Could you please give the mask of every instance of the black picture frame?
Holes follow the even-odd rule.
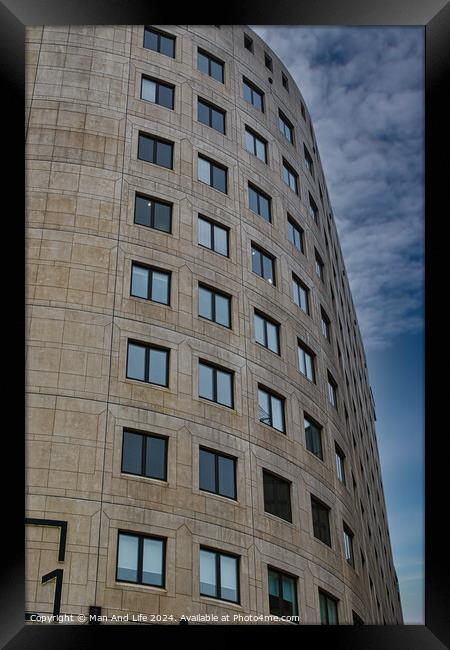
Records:
[[[341,626],[332,629],[318,626],[295,626],[295,630],[276,626],[262,628],[265,636],[274,632],[278,635],[295,631],[297,644],[307,639],[335,648],[439,650],[449,644],[448,541],[442,529],[442,513],[448,510],[447,455],[442,452],[441,443],[446,441],[447,418],[442,406],[446,404],[443,391],[446,384],[432,368],[442,367],[445,319],[438,315],[432,301],[439,279],[449,277],[443,262],[449,257],[431,254],[435,241],[448,241],[442,228],[447,225],[448,197],[443,195],[448,185],[448,87],[447,81],[450,56],[450,7],[446,0],[384,0],[374,3],[364,0],[282,0],[276,3],[255,0],[245,3],[228,3],[222,20],[228,24],[294,25],[423,25],[425,32],[426,172],[425,230],[426,238],[426,355],[425,384],[426,410],[426,475],[425,626]],[[17,289],[23,279],[24,221],[24,150],[22,145],[24,106],[24,29],[26,25],[87,24],[173,24],[173,6],[148,3],[141,0],[78,1],[60,0],[4,0],[0,5],[0,63],[3,85],[4,155],[7,163],[2,174],[6,196],[12,197],[11,210],[4,210],[4,250],[15,244],[14,282],[3,282],[4,300],[9,308],[4,323],[11,330],[4,338],[10,348],[22,350],[25,332],[24,299]],[[155,633],[156,628],[144,626],[102,626],[68,625],[24,626],[24,442],[21,429],[24,387],[24,373],[20,363],[11,363],[3,368],[7,371],[6,404],[3,409],[4,451],[8,443],[7,464],[13,470],[3,491],[2,508],[3,537],[3,568],[0,595],[0,644],[10,650],[32,648],[86,648],[103,643],[108,630],[113,632],[115,643],[130,643],[130,636]],[[177,12],[189,24],[206,24],[205,18],[213,18],[199,6],[190,3]],[[244,626],[215,627],[216,635],[236,633],[235,640],[243,638]],[[184,635],[212,628],[184,625]],[[168,640],[180,626],[166,626],[162,631]],[[4,278],[11,278],[11,268],[3,254]],[[431,429],[431,412],[440,425]]]

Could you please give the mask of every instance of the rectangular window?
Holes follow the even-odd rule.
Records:
[[[306,448],[312,453],[322,460],[323,460],[322,437],[322,427],[305,414],[304,419],[304,424],[306,444]]]
[[[198,70],[220,82],[224,84],[224,63],[220,60],[214,57],[210,54],[205,51],[198,49],[197,66]]]
[[[255,334],[256,342],[277,354],[279,354],[279,325],[259,312],[255,310],[254,314]]]
[[[256,134],[253,130],[248,127],[245,127],[245,146],[247,151],[252,154],[259,158],[262,162],[267,163],[267,141],[262,138]]]
[[[198,215],[198,244],[228,258],[229,252],[228,240],[229,234],[229,229],[220,225],[213,221],[206,218],[206,217]]]
[[[127,370],[127,378],[143,381],[149,383],[167,387],[168,383],[169,357],[169,350],[164,348],[150,346],[142,343],[132,341],[128,341]]]
[[[309,290],[304,283],[302,283],[293,273],[293,297],[295,304],[301,308],[306,314],[309,314]]]
[[[138,146],[138,159],[160,166],[170,169],[173,169],[173,143],[168,141],[162,140],[153,136],[140,132],[139,131]]]
[[[263,472],[264,507],[265,511],[292,523],[291,502],[291,485],[290,481],[281,478],[264,469]]]
[[[321,624],[330,625],[338,625],[338,616],[337,605],[338,601],[324,592],[319,589],[320,614]]]
[[[208,159],[198,154],[198,180],[224,193],[227,193],[227,169],[223,166]]]
[[[298,175],[292,167],[283,159],[283,179],[285,183],[289,186],[292,191],[298,194]]]
[[[353,534],[351,530],[344,524],[343,528],[344,546],[344,555],[347,562],[354,568],[353,540]]]
[[[141,86],[141,99],[160,105],[173,110],[174,106],[174,86],[142,75]]]
[[[271,222],[271,198],[258,189],[254,186],[249,183],[248,186],[248,193],[249,209],[264,218],[266,221]]]
[[[329,517],[329,508],[320,502],[311,495],[311,500],[313,524],[313,528],[314,536],[326,544],[331,547],[331,539]]]
[[[245,49],[246,49],[252,53],[253,53],[253,40],[251,37],[244,33],[244,45]]]
[[[225,118],[226,112],[211,104],[205,100],[198,98],[198,102],[197,117],[198,121],[210,127],[223,134],[225,134]]]
[[[198,293],[198,315],[201,317],[214,322],[225,327],[230,328],[231,318],[231,297],[228,295],[201,284],[199,284]]]
[[[301,111],[302,117],[306,120],[305,106],[304,106],[303,102],[300,102]]]
[[[331,405],[337,409],[337,385],[335,381],[331,375],[329,371],[328,374],[327,389],[328,395],[328,399],[331,404]]]
[[[249,81],[243,77],[243,87],[244,99],[255,107],[258,111],[264,112],[264,106],[263,93],[253,84]]]
[[[283,433],[285,432],[284,411],[284,399],[277,395],[258,385],[258,401],[259,421],[274,428]]]
[[[131,289],[130,294],[135,297],[138,297],[163,304],[168,305],[170,301],[170,280],[171,276],[170,272],[141,265],[133,262],[131,273]]]
[[[341,449],[340,449],[336,443],[335,448],[336,471],[339,480],[345,485],[346,481],[345,480],[345,456]]]
[[[144,48],[146,48],[173,58],[175,57],[175,37],[169,34],[153,28],[145,26],[144,31]]]
[[[160,200],[138,194],[135,197],[134,223],[165,232],[171,234],[172,224],[172,204],[164,202]]]
[[[264,55],[265,67],[266,67],[271,71],[273,71],[273,68],[272,59],[266,52]]]
[[[198,389],[199,397],[209,400],[233,409],[233,372],[212,365],[206,362],[199,360],[199,366]]]
[[[269,604],[270,614],[279,617],[294,617],[298,616],[297,596],[297,580],[293,577],[272,568],[268,568],[268,580]]]
[[[124,473],[147,477],[165,481],[167,480],[167,438],[132,431],[124,430],[123,434],[122,457],[122,464],[121,471]]]
[[[288,91],[289,91],[289,87],[288,80],[287,76],[282,72],[281,74],[282,82],[283,87]]]
[[[200,550],[200,595],[236,603],[239,603],[239,558],[235,556],[201,547]]]
[[[306,166],[308,169],[312,177],[314,178],[314,169],[313,160],[305,144],[304,146],[304,154]]]
[[[314,358],[315,356],[310,349],[305,346],[302,342],[298,341],[298,351],[299,369],[302,374],[310,381],[314,383],[315,381]]]
[[[288,237],[291,242],[300,252],[304,253],[304,243],[303,245],[304,232],[292,218],[288,216]]]
[[[317,250],[315,250],[315,271],[317,276],[323,281],[324,281],[324,264]]]
[[[329,341],[331,340],[331,327],[330,320],[327,315],[325,311],[321,307],[321,327],[323,336]]]
[[[294,144],[294,128],[292,124],[283,113],[279,109],[278,120],[278,126],[280,130],[286,138],[291,144]]]
[[[309,197],[309,211],[310,215],[314,220],[317,224],[318,223],[319,211],[317,205],[314,200],[311,194],[308,191]]]
[[[204,448],[200,448],[199,459],[199,489],[233,499],[236,499],[236,459],[229,456],[220,454]]]
[[[117,566],[116,564],[116,580],[126,582],[149,585],[164,588],[165,584],[165,552],[166,540],[162,538],[119,532],[118,537]]]
[[[274,258],[265,253],[259,248],[252,244],[252,271],[264,279],[271,284],[275,285]]]

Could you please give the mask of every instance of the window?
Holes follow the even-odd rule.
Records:
[[[166,481],[167,479],[167,438],[141,433],[135,431],[123,430],[122,458],[122,463],[121,472]]]
[[[259,312],[255,310],[254,314],[255,336],[257,343],[258,343],[279,355],[279,325]]]
[[[173,58],[175,57],[175,37],[156,29],[146,26],[144,29],[144,48],[149,49]]]
[[[298,175],[290,165],[283,158],[283,179],[285,183],[289,186],[291,190],[298,194]]]
[[[306,448],[312,453],[322,460],[323,460],[322,437],[322,427],[305,414],[304,419],[304,424],[306,444]]]
[[[328,389],[328,399],[331,404],[331,405],[337,409],[337,385],[330,372],[328,372],[327,391]]]
[[[128,341],[127,370],[127,378],[140,380],[149,383],[167,387],[168,383],[169,350],[164,348],[150,346],[142,343],[132,341]]]
[[[202,99],[198,98],[198,102],[197,117],[198,121],[210,127],[223,134],[225,134],[225,118],[226,112],[211,104]]]
[[[317,276],[323,281],[324,281],[324,264],[317,250],[315,250],[315,271]]]
[[[116,577],[117,581],[150,585],[163,588],[165,584],[165,539],[122,532],[118,532],[118,549],[117,554]]]
[[[270,197],[265,194],[250,184],[248,186],[248,191],[249,209],[264,218],[266,221],[271,222],[271,201]]]
[[[292,124],[283,113],[279,109],[278,121],[278,125],[280,130],[290,143],[294,145],[294,128]]]
[[[172,216],[172,204],[164,202],[158,199],[136,194],[135,197],[134,223],[165,232],[171,234]]]
[[[200,447],[199,460],[199,489],[233,499],[236,499],[236,459],[229,456],[223,455]]]
[[[245,49],[246,49],[252,53],[254,52],[253,45],[253,39],[248,36],[248,35],[244,33],[244,45]]]
[[[304,232],[292,218],[288,216],[288,237],[291,242],[300,252],[304,253],[304,247],[303,242]]]
[[[330,320],[327,315],[325,311],[321,307],[321,327],[323,336],[329,341],[331,340],[331,327]]]
[[[268,572],[269,610],[271,615],[282,617],[294,617],[298,616],[297,596],[297,582],[295,578],[277,570],[269,567]]]
[[[200,595],[227,601],[239,603],[239,557],[206,548],[200,547]]]
[[[311,194],[309,192],[309,211],[310,215],[314,220],[317,224],[318,222],[319,213],[317,205],[314,200]]]
[[[198,385],[199,397],[209,400],[233,409],[233,372],[214,366],[199,360],[199,383]]]
[[[170,300],[170,272],[144,266],[133,262],[131,272],[131,295],[135,297],[140,297],[155,302],[168,305]]]
[[[346,482],[345,477],[345,455],[336,443],[335,448],[336,471],[339,480],[345,485]]]
[[[244,99],[255,107],[258,111],[264,112],[263,93],[253,84],[249,81],[243,77],[243,87]]]
[[[347,562],[354,568],[353,542],[353,534],[351,530],[344,523],[343,527],[344,547],[344,555]]]
[[[202,50],[198,49],[197,66],[198,70],[204,73],[218,81],[224,84],[224,63],[206,52]]]
[[[154,136],[152,136],[139,132],[138,145],[138,159],[160,166],[170,169],[173,169],[173,143],[159,139]]]
[[[198,241],[199,245],[209,249],[221,255],[228,257],[228,238],[229,232],[228,228],[222,226],[210,220],[203,216],[198,215]]]
[[[228,295],[201,284],[199,284],[198,293],[198,315],[201,317],[214,322],[225,327],[230,328],[231,302],[231,297]]]
[[[282,72],[281,74],[282,82],[283,87],[288,91],[289,91],[288,79],[286,75]]]
[[[264,57],[265,67],[267,67],[270,71],[274,71],[273,70],[272,58],[266,53],[264,53]]]
[[[246,126],[245,131],[245,146],[247,151],[252,154],[265,163],[267,163],[267,142],[262,138],[256,134],[253,130]]]
[[[252,245],[252,271],[264,279],[271,284],[275,285],[274,258],[265,253],[253,244]]]
[[[353,625],[361,626],[364,625],[364,621],[357,615],[355,611],[352,610],[352,613]]]
[[[174,109],[174,86],[147,77],[143,75],[141,82],[141,99],[163,106],[170,109]]]
[[[314,359],[315,356],[310,349],[305,346],[302,342],[298,341],[298,351],[299,369],[302,374],[311,382],[315,382]]]
[[[338,624],[338,616],[337,605],[338,601],[334,598],[327,594],[321,590],[319,590],[320,614],[321,620],[321,624],[331,625],[331,624],[335,625]]]
[[[304,283],[302,283],[293,273],[293,297],[295,304],[301,308],[306,314],[309,314],[309,290]]]
[[[270,513],[292,523],[291,502],[290,496],[291,486],[290,482],[277,476],[266,470],[263,471],[264,508],[266,512]]]
[[[314,536],[326,544],[331,547],[331,539],[329,517],[329,508],[312,496],[311,497],[313,528]]]
[[[308,169],[312,177],[314,178],[314,169],[313,160],[305,144],[304,146],[304,154],[306,166]]]
[[[258,385],[258,403],[259,421],[272,427],[283,433],[285,432],[284,411],[284,399]]]
[[[200,155],[198,157],[198,180],[224,193],[227,193],[227,169],[223,166],[216,163]]]
[[[304,106],[303,102],[300,102],[301,111],[302,117],[306,120],[305,106]]]

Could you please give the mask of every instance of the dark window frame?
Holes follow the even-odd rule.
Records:
[[[324,462],[324,447],[322,438],[323,434],[323,426],[318,423],[315,419],[311,417],[308,413],[304,412],[303,415],[304,424],[303,422],[305,437],[305,447],[308,452],[312,454],[317,458]],[[310,427],[311,426],[318,431],[319,437],[320,455],[308,447],[308,440],[307,431],[305,425],[307,421]]]
[[[347,524],[343,521],[343,526],[344,548],[344,557],[346,561],[352,568],[356,570],[355,558],[354,547],[354,533]],[[345,536],[347,536],[349,540],[350,559],[346,557],[345,540]]]
[[[281,72],[281,76],[282,82],[283,87],[289,92],[289,81],[287,75],[283,72]]]
[[[198,46],[197,51],[197,70],[202,73],[205,74],[216,81],[223,84],[225,83],[225,62],[217,57],[211,54],[205,50]],[[208,73],[204,73],[203,71],[198,68],[198,54],[200,54],[208,60]],[[211,73],[211,62],[215,63],[221,67],[222,75],[222,79],[220,80],[216,79]]]
[[[346,481],[345,462],[346,457],[344,453],[337,443],[335,443],[335,453],[336,469],[338,480],[344,485],[346,485]],[[339,461],[342,473],[343,478],[341,479],[339,475],[338,462],[337,458],[339,458]]]
[[[197,95],[197,120],[198,122],[216,130],[219,133],[226,135],[226,110],[222,109],[218,106],[207,100]],[[223,116],[223,123],[224,129],[225,130],[221,131],[212,126],[212,111],[219,113]],[[203,104],[208,110],[209,123],[207,124],[198,119],[198,104]]]
[[[139,130],[138,135],[138,152],[137,159],[163,168],[173,170],[174,144],[174,142]],[[157,157],[157,146],[154,145],[163,144],[170,145],[171,154],[170,157],[170,168],[163,165],[159,165],[156,161]],[[144,158],[139,157],[139,146],[141,137],[148,140],[152,140],[154,142],[153,151],[153,160],[149,160]]]
[[[139,262],[132,261],[131,269],[130,296],[133,297],[143,299],[149,301],[154,302],[161,305],[170,306],[171,296],[171,280],[172,272],[162,268],[156,267]],[[161,302],[153,300],[152,295],[152,280],[154,271],[164,274],[168,276],[168,302],[166,303]],[[132,293],[132,288],[133,268],[135,267],[139,267],[148,271],[149,271],[148,277],[147,290],[147,297],[143,298],[143,297]]]
[[[126,373],[126,378],[135,381],[139,381],[154,386],[158,386],[164,388],[169,388],[170,362],[170,355],[171,349],[156,345],[144,343],[141,341],[134,339],[127,339]],[[128,367],[129,345],[130,344],[145,348],[145,378],[141,379],[128,376]],[[166,371],[165,384],[159,384],[149,381],[150,365],[150,350],[156,350],[166,352]]]
[[[299,356],[298,355],[299,367],[299,372],[308,380],[312,383],[316,385],[316,355],[311,348],[304,343],[301,339],[297,338],[297,349],[302,351],[305,355],[310,357],[311,360],[312,378],[308,377],[308,375],[302,372],[301,367]],[[305,364],[305,370],[306,368],[306,362]]]
[[[312,213],[312,217],[315,223],[318,224],[319,222],[319,209],[313,197],[309,191],[308,190],[309,200],[309,209]]]
[[[280,356],[281,354],[280,335],[280,331],[281,325],[276,321],[259,310],[255,308],[254,311],[254,316],[258,316],[260,318],[264,321],[263,329],[264,335],[264,343],[259,342],[256,338],[256,330],[255,333],[255,340],[256,344]],[[268,345],[268,340],[267,323],[272,324],[276,329],[277,347],[278,351],[272,350]]]
[[[331,374],[329,370],[327,370],[327,390],[328,402],[338,411],[338,384],[334,378]],[[334,398],[333,403],[330,399],[330,386],[331,386]]]
[[[224,367],[214,363],[206,360],[202,358],[198,358],[198,368],[201,365],[207,366],[213,370],[213,384],[212,388],[213,398],[209,398],[201,396],[198,389],[198,395],[199,399],[232,409],[234,409],[234,384],[235,372]],[[231,405],[224,404],[217,400],[217,371],[219,371],[231,375]]]
[[[305,254],[305,244],[304,240],[305,236],[304,230],[292,216],[288,213],[287,217],[288,227],[288,238],[289,240],[297,250],[303,254]],[[300,245],[301,246],[297,246],[295,242],[290,237],[290,230],[289,225],[293,231],[298,233],[298,237]],[[294,238],[295,241],[295,235]]]
[[[282,157],[283,177],[283,182],[298,196],[300,195],[299,186],[299,175],[286,159]],[[291,176],[294,180],[295,189],[292,188],[290,183],[287,183],[284,177],[285,170],[288,174],[288,177],[290,180]]]
[[[199,246],[205,249],[217,253],[223,257],[230,258],[229,252],[230,253],[229,239],[230,229],[229,227],[210,218],[198,212],[197,216],[198,220],[201,220],[208,223],[211,228],[211,242],[213,246],[209,247],[204,244],[197,242]],[[225,255],[219,251],[215,249],[215,228],[221,229],[226,231],[227,237],[227,254]],[[198,241],[198,235],[197,238]]]
[[[248,34],[244,32],[244,48],[253,54],[254,54],[254,47],[253,40]]]
[[[279,130],[288,141],[295,147],[295,129],[292,123],[280,109],[278,109],[278,126]],[[290,133],[290,137],[286,137],[286,130]],[[280,120],[282,123],[284,128],[282,130],[280,127]]]
[[[252,137],[254,141],[256,140],[260,142],[264,147],[264,161],[259,157],[256,152],[256,145],[253,141],[254,146],[253,151],[249,151],[246,146],[245,148],[247,152],[255,156],[259,160],[260,160],[266,164],[268,164],[268,143],[266,139],[261,136],[253,129],[247,125],[245,125],[244,132],[249,133]]]
[[[310,302],[310,290],[308,286],[294,273],[292,273],[292,277],[293,285],[295,286],[295,290],[297,294],[297,296],[294,296],[294,302],[302,311],[308,315],[310,315],[310,311],[311,307]],[[303,289],[306,299],[306,311],[300,304],[300,299],[298,298],[298,289],[299,285]],[[295,301],[295,297],[297,297],[298,303]]]
[[[197,181],[202,183],[224,194],[228,195],[228,168],[224,165],[208,157],[203,154],[198,153],[198,160],[203,160],[209,163],[210,167],[210,181],[211,182],[207,183],[198,178],[198,165],[197,168]],[[225,189],[224,193],[220,188],[213,186],[213,178],[214,176],[213,171],[214,167],[221,170],[225,172]]]
[[[264,59],[265,67],[271,71],[272,73],[273,71],[273,62],[271,57],[265,52],[264,53]]]
[[[210,292],[213,296],[212,305],[212,314],[213,318],[210,319],[198,313],[198,317],[208,321],[209,322],[213,322],[227,329],[232,329],[232,308],[231,310],[232,295],[224,292],[202,282],[198,282],[198,289],[202,288],[203,289]],[[220,296],[227,299],[228,303],[228,317],[229,325],[227,326],[215,320],[216,314],[216,295]]]
[[[199,450],[199,491],[205,492],[223,497],[234,501],[238,501],[237,494],[237,457],[200,445]],[[200,487],[200,452],[203,451],[214,455],[214,479],[215,489],[214,491],[205,489]],[[220,492],[219,477],[219,459],[220,457],[229,459],[233,461],[234,496],[231,497]]]
[[[123,427],[122,432],[122,452],[121,473],[133,476],[137,476],[167,483],[168,479],[168,451],[169,437],[158,434],[150,433],[127,427]],[[165,441],[164,452],[164,478],[162,479],[157,477],[149,476],[145,473],[147,453],[146,455],[147,445],[147,438],[157,438]],[[123,465],[125,441],[125,433],[130,433],[141,436],[143,440],[141,455],[141,473],[138,474],[134,472],[126,471],[123,469]]]
[[[331,531],[330,516],[331,508],[314,495],[311,493],[311,507],[313,527],[313,534],[314,538],[320,541],[325,544],[332,549],[332,540]],[[326,511],[327,517],[326,534],[323,536],[321,536],[321,529],[323,529],[324,525],[323,521],[321,522],[318,521],[317,516],[315,519],[314,512],[314,506],[324,514]],[[323,538],[325,536],[326,540]],[[315,533],[318,532],[318,535]]]
[[[281,476],[265,468],[262,468],[263,476],[263,490],[264,512],[292,524],[292,481]],[[282,483],[287,484],[289,488],[288,492],[289,496],[288,506],[287,508],[289,519],[266,509],[267,508],[266,497],[266,490],[264,489],[265,483],[264,478],[266,476],[270,477],[281,484]]]
[[[255,109],[265,114],[265,109],[264,92],[260,89],[254,83],[250,81],[247,77],[243,76],[243,84],[247,86],[250,91],[251,97],[252,102],[248,102],[244,97],[244,100],[251,104]],[[260,99],[261,103],[261,110],[256,106],[253,100],[253,96],[254,94],[258,95]]]
[[[333,596],[324,590],[319,587],[319,603],[320,601],[320,595],[322,595],[326,602],[327,621],[325,622],[321,621],[321,624],[329,624],[328,609],[328,601],[332,601],[335,607],[336,617],[336,624],[339,624],[339,611],[338,607],[339,599]]]
[[[260,277],[273,286],[276,286],[276,273],[275,264],[276,258],[262,248],[258,245],[251,241],[251,250],[252,272],[259,277]],[[254,250],[261,258],[265,257],[271,261],[272,265],[272,273],[273,279],[271,284],[268,279],[264,277],[264,265],[261,263],[261,267],[263,274],[261,275],[256,273],[253,269],[253,263],[252,259]]]
[[[262,384],[258,383],[257,386],[257,396],[258,418],[259,423],[268,426],[282,434],[286,436],[286,423],[285,406],[286,398],[280,394],[270,389],[266,386]],[[266,393],[269,397],[269,411],[268,415],[269,417],[270,423],[262,421],[259,417],[259,391]],[[272,397],[276,398],[281,402],[281,406],[282,424],[283,429],[281,430],[273,426],[273,418]]]
[[[239,605],[241,597],[240,582],[240,565],[241,557],[235,553],[225,552],[209,546],[201,544],[199,550],[199,551],[203,550],[209,552],[214,553],[216,557],[216,594],[221,591],[221,580],[220,557],[223,556],[232,558],[236,560],[236,590],[237,600],[231,600],[224,598],[220,595],[213,596],[209,594],[203,594],[200,586],[199,593],[200,597],[210,598],[227,602],[234,603]],[[200,582],[200,570],[199,572],[199,584]],[[200,558],[199,560],[199,568],[200,566]]]
[[[315,273],[318,278],[323,282],[325,282],[325,265],[322,258],[318,252],[316,248],[315,251]],[[317,267],[321,268],[320,269],[320,273],[321,274],[317,273]]]
[[[135,196],[135,201],[133,223],[137,225],[142,226],[162,232],[168,234],[172,234],[172,219],[173,203],[155,198],[141,193],[136,191]],[[160,229],[155,227],[155,203],[160,204],[166,206],[170,208],[170,228],[168,231]],[[150,225],[147,225],[136,222],[136,198],[138,197],[145,200],[151,203],[150,210]]]
[[[304,155],[306,166],[312,178],[315,179],[314,161],[308,149],[304,143]]]
[[[331,321],[327,314],[323,308],[322,305],[320,309],[321,311],[321,330],[324,337],[327,341],[331,343]],[[326,333],[324,331],[325,329]]]
[[[140,99],[147,102],[156,104],[165,108],[169,108],[169,110],[174,110],[175,94],[175,85],[167,82],[163,82],[157,78],[144,74],[141,75]],[[151,81],[156,84],[155,93],[155,102],[151,102],[150,100],[146,100],[142,95],[143,85],[144,80]],[[168,107],[158,101],[159,97],[159,87],[162,86],[172,90],[172,103],[171,107]]]
[[[268,587],[269,605],[269,611],[270,615],[279,616],[273,613],[271,606],[271,598],[274,599],[278,598],[279,601],[278,610],[282,609],[281,606],[281,601],[286,602],[282,597],[283,591],[283,578],[288,578],[294,582],[294,586],[295,604],[294,603],[295,610],[289,616],[295,616],[299,618],[298,597],[298,577],[285,571],[282,571],[272,565],[268,565],[268,579],[269,577],[269,571],[278,575],[278,589],[279,595],[278,597],[271,594]],[[292,622],[298,623],[299,620]],[[283,614],[283,616],[288,616],[287,614]]]
[[[272,198],[264,192],[258,188],[252,183],[248,181],[248,193],[247,193],[249,204],[249,210],[261,217],[268,223],[272,223]],[[260,200],[261,198],[265,199],[268,203],[268,208],[269,218],[266,220],[264,216],[261,214],[260,207]],[[258,212],[254,212],[250,207],[250,200],[249,195],[251,189],[256,194],[257,200],[257,206]]]
[[[167,542],[167,538],[155,535],[150,535],[126,530],[118,529],[117,533],[116,556],[116,564],[115,581],[128,584],[140,584],[146,586],[151,586],[160,589],[166,589],[166,564]],[[144,542],[145,539],[152,539],[160,541],[163,543],[162,557],[162,585],[157,585],[142,581],[143,557]],[[137,574],[137,580],[133,581],[121,579],[118,578],[119,545],[120,535],[134,537],[138,537],[138,551]]]
[[[169,56],[169,58],[176,58],[176,37],[169,33],[159,29],[145,25],[144,27],[143,46],[144,48],[164,55],[165,56]],[[160,51],[161,36],[173,42],[173,55],[171,56],[164,53]],[[158,40],[158,49],[148,48],[145,44],[146,37],[146,32],[150,32],[157,36]]]

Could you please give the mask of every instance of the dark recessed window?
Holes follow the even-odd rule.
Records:
[[[314,178],[314,167],[313,160],[305,144],[304,146],[304,154],[306,166],[308,169],[312,177]]]
[[[300,102],[301,112],[303,119],[307,120],[306,119],[305,107],[303,103],[304,102]]]
[[[239,557],[202,547],[200,549],[200,595],[236,603],[239,603]]]
[[[163,588],[165,584],[165,550],[166,540],[162,538],[118,532],[118,549],[117,554],[116,577],[117,581],[150,585]]]
[[[304,246],[303,244],[304,232],[300,226],[288,215],[288,238],[300,252],[304,253]]]
[[[279,354],[279,325],[259,312],[255,310],[254,314],[255,334],[256,342],[277,354]]]
[[[136,194],[135,199],[134,223],[165,232],[171,234],[172,210],[172,204],[154,198]]]
[[[199,284],[198,293],[198,315],[201,317],[214,322],[225,327],[230,328],[231,318],[231,297],[228,295],[206,286]]]
[[[337,409],[337,384],[333,378],[330,372],[328,371],[327,375],[328,375],[327,385],[328,399],[331,405]]]
[[[323,460],[322,437],[322,427],[311,418],[305,414],[304,419],[304,424],[306,444],[306,448],[312,453],[322,460]]]
[[[331,539],[329,517],[329,508],[312,496],[311,497],[312,515],[314,536],[326,544],[331,547]]]
[[[199,459],[199,487],[201,490],[213,493],[236,500],[236,459],[229,456],[220,454],[204,448],[200,448]]]
[[[254,52],[253,43],[253,39],[248,36],[248,35],[244,33],[244,45],[245,49],[246,49],[252,53]]]
[[[343,528],[344,548],[344,556],[348,564],[354,568],[353,540],[354,534],[344,522]]]
[[[297,594],[297,580],[293,577],[272,568],[268,568],[268,580],[269,604],[270,614],[279,617],[298,617]]]
[[[170,109],[174,109],[174,86],[154,79],[149,78],[143,75],[141,82],[141,99],[163,106]]]
[[[198,98],[198,106],[197,117],[198,121],[214,129],[223,134],[225,134],[225,118],[226,112],[211,104],[202,99]]]
[[[254,212],[264,218],[266,221],[271,222],[271,198],[253,185],[249,184],[248,187],[248,194],[249,208]]]
[[[200,155],[198,157],[198,180],[224,193],[227,193],[227,168]]]
[[[144,29],[144,48],[149,49],[173,58],[175,57],[175,38],[169,34],[147,26]]]
[[[288,80],[287,76],[282,72],[281,74],[282,82],[283,87],[288,91],[289,91],[289,87]]]
[[[280,130],[292,145],[294,142],[294,128],[292,124],[283,113],[279,110],[278,121],[278,125]]]
[[[364,625],[364,621],[357,615],[355,611],[352,610],[352,613],[353,625],[361,626]]]
[[[203,361],[199,361],[198,372],[199,372],[198,383],[198,387],[199,397],[228,407],[233,409],[233,372],[215,366]]]
[[[142,343],[132,341],[128,341],[127,368],[127,378],[140,380],[145,382],[162,386],[168,386],[169,355],[169,350],[164,348],[150,346]]]
[[[296,305],[300,307],[306,314],[309,314],[309,290],[304,283],[302,283],[293,273],[293,299]]]
[[[310,193],[308,193],[309,195],[309,211],[310,215],[314,220],[317,224],[318,223],[319,213],[318,207]]]
[[[122,458],[122,464],[121,471],[124,473],[147,477],[165,481],[167,480],[167,439],[163,437],[140,433],[133,431],[124,430],[123,435]]]
[[[264,469],[263,472],[264,507],[266,512],[270,513],[287,521],[292,522],[291,503],[291,485],[290,481],[281,478]]]
[[[264,252],[253,244],[251,252],[252,258],[252,271],[264,279],[271,284],[275,285],[274,258]]]
[[[345,456],[340,448],[336,443],[335,448],[336,471],[339,480],[345,485],[346,481],[345,480]]]
[[[138,297],[163,304],[168,305],[170,301],[170,273],[162,270],[144,266],[133,262],[131,273],[131,296]]]
[[[315,356],[313,352],[304,344],[300,341],[298,341],[298,353],[299,369],[302,374],[310,381],[314,383],[315,381],[315,377],[314,360]]]
[[[138,159],[160,166],[170,169],[173,169],[173,143],[140,132],[138,142]]]
[[[285,183],[289,186],[292,191],[298,194],[298,175],[292,167],[288,164],[286,160],[283,159],[283,179]]]
[[[315,252],[315,271],[317,276],[323,281],[324,281],[324,264],[322,259],[316,249]]]
[[[331,325],[330,320],[323,308],[321,308],[321,328],[323,336],[329,341],[331,340]]]
[[[229,230],[213,221],[199,215],[198,218],[198,244],[228,258],[228,242]]]
[[[271,71],[273,71],[273,68],[272,59],[266,52],[264,55],[265,67],[266,67]]]
[[[259,158],[262,162],[267,163],[267,141],[262,138],[256,134],[253,130],[246,126],[245,131],[245,146],[247,151],[252,154]]]
[[[338,625],[338,614],[337,605],[338,601],[324,592],[319,589],[320,614],[321,624],[332,625]]]
[[[243,87],[244,99],[251,104],[258,110],[264,112],[263,92],[260,90],[253,84],[249,81],[243,77]]]
[[[204,73],[218,81],[224,84],[224,64],[223,62],[204,51],[199,49],[198,51],[197,66],[198,70]]]
[[[281,432],[285,433],[284,410],[284,399],[277,395],[258,385],[258,403],[259,421],[276,429]]]

